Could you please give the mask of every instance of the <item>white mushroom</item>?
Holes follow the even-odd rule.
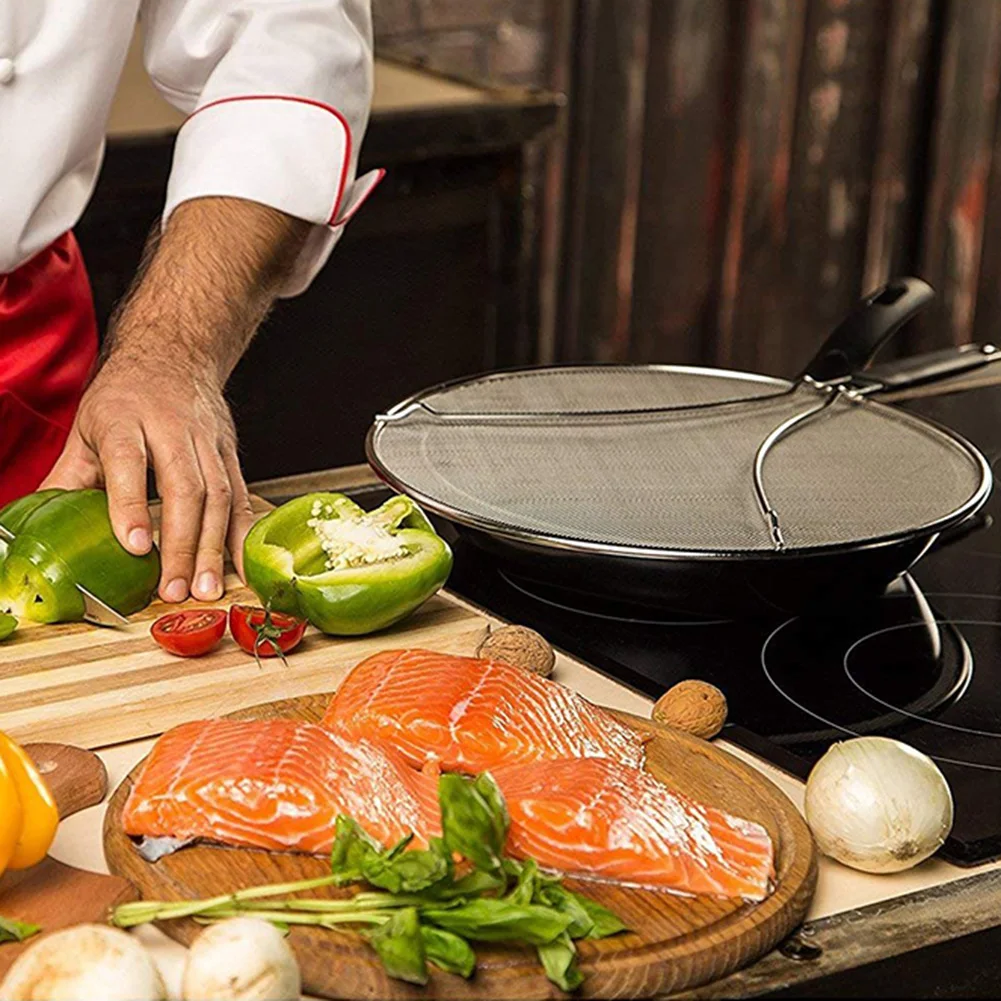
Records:
[[[124,931],[103,925],[84,924],[47,934],[35,941],[14,963],[0,986],[0,1000],[5,1001],[164,1001],[166,994],[163,982],[153,961],[141,943]]]
[[[292,950],[279,930],[267,921],[248,917],[236,917],[209,926],[194,940],[189,951],[182,979],[182,996],[185,1001],[297,1001],[301,992],[300,971]]]

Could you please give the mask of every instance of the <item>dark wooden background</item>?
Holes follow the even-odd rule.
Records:
[[[893,273],[917,273],[937,288],[940,298],[902,347],[906,350],[1001,337],[1001,139],[997,128],[1001,3],[989,0],[585,0],[579,4],[562,301],[556,353],[566,358],[708,362],[783,374],[795,373],[854,300]]]
[[[917,273],[935,285],[940,297],[926,319],[898,345],[904,351],[1001,337],[1001,139],[998,122],[1001,3],[996,0],[373,0],[381,38],[448,70],[564,89],[570,96],[569,135],[540,169],[541,358],[715,363],[793,374],[855,299],[894,273]]]

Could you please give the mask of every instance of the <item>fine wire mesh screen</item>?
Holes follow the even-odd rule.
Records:
[[[716,552],[773,550],[773,540],[753,493],[753,459],[760,444],[780,423],[818,403],[818,392],[806,386],[781,395],[786,383],[643,368],[541,370],[476,381],[430,394],[425,401],[439,413],[471,415],[466,420],[443,420],[421,410],[377,428],[373,441],[376,460],[405,488],[480,523],[565,539],[625,546]],[[775,444],[764,465],[764,483],[789,549],[820,547],[881,538],[934,524],[964,506],[981,488],[982,472],[974,457],[947,435],[895,409],[840,400]],[[655,414],[596,417],[535,417],[522,424],[476,420],[475,414],[689,407]],[[731,400],[739,401],[698,410],[697,404]]]
[[[772,395],[790,386],[786,381],[754,376],[743,378],[721,377],[709,369],[659,368],[655,366],[593,366],[546,368],[499,374],[461,383],[426,395],[422,398],[433,409],[452,414],[495,412],[570,412],[594,410],[629,410],[689,406]]]

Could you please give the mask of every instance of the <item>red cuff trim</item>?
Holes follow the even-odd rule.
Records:
[[[346,224],[358,211],[362,207],[384,178],[386,174],[386,168],[377,168],[375,172],[377,176],[370,184],[363,194],[355,204],[350,206],[345,215],[339,217],[335,216],[331,218],[329,225],[333,227],[340,227]]]
[[[262,94],[264,95],[240,95],[214,100],[198,108],[188,116],[188,121],[204,110],[223,104],[233,102],[265,100],[276,100],[307,104],[322,109],[333,115],[341,124],[345,130],[346,142],[345,156],[339,180],[337,193],[334,205],[329,217],[328,225],[334,225],[340,209],[344,194],[352,150],[352,135],[348,123],[343,114],[333,107],[313,99],[289,95]],[[357,205],[347,218],[356,212]],[[365,201],[364,197],[359,205]]]

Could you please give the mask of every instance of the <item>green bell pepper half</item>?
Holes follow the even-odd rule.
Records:
[[[15,632],[19,621],[12,615],[0,611],[0,642],[6,639]]]
[[[317,628],[330,635],[363,635],[388,627],[411,613],[445,583],[452,566],[452,553],[445,541],[439,537],[419,507],[406,496],[395,496],[370,513],[341,493],[312,493],[287,502],[257,522],[244,541],[244,569],[247,582],[266,606],[307,620]]]
[[[44,490],[19,499],[0,510],[0,523],[16,537],[11,543],[0,543],[0,610],[8,610],[30,621],[46,623],[82,620],[85,606],[76,585],[82,586],[124,616],[146,608],[155,592],[160,574],[159,555],[155,547],[146,556],[133,556],[118,543],[109,520],[107,497],[103,490],[92,489],[72,491]]]

